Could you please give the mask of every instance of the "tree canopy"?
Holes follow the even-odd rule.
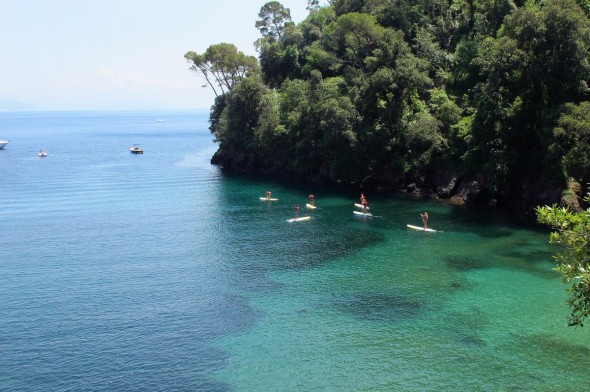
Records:
[[[277,1],[271,1],[262,6],[258,15],[261,19],[255,22],[255,26],[260,32],[262,36],[272,41],[280,40],[287,23],[291,21],[290,10]]]
[[[199,54],[191,50],[184,55],[185,59],[192,64],[190,69],[201,73],[204,77],[207,83],[213,90],[216,96],[222,95],[231,92],[232,88],[250,72],[258,70],[258,63],[256,58],[247,55],[237,50],[234,44],[224,43],[209,46],[203,54]]]
[[[379,186],[402,187],[413,182],[426,191],[449,197],[449,192],[439,192],[447,172],[469,184],[475,181],[493,203],[530,205],[558,201],[571,177],[584,188],[589,181],[590,119],[585,115],[590,97],[590,21],[586,11],[587,0],[483,1],[449,0],[332,0],[326,5],[307,0],[309,15],[298,24],[292,22],[289,10],[275,0],[262,5],[255,26],[262,34],[256,43],[259,61],[244,55],[231,44],[213,45],[201,55],[189,51],[185,56],[196,70],[202,73],[219,98],[212,109],[212,131],[218,134],[220,123],[225,127],[216,155],[235,168],[272,171],[283,174],[360,185],[370,178]],[[236,86],[250,78],[258,93],[251,95],[258,106],[242,98]],[[252,143],[240,144],[245,154],[237,161],[233,142],[243,137],[227,137],[233,132],[252,135]],[[228,113],[233,110],[251,113],[241,125],[227,127]]]

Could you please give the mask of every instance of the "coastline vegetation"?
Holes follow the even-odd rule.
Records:
[[[570,296],[567,302],[571,312],[568,321],[568,325],[584,327],[584,323],[590,316],[590,210],[577,212],[565,207],[554,205],[537,208],[538,221],[551,227],[555,230],[550,236],[550,243],[561,248],[554,257],[557,264],[556,270],[561,274],[563,283],[571,285],[568,289]],[[585,203],[590,203],[590,194],[585,197]]]
[[[308,0],[308,17],[297,25],[291,20],[289,10],[274,0],[263,5],[255,24],[261,35],[255,43],[260,58],[243,55],[232,43],[213,44],[202,54],[187,52],[185,57],[217,93],[210,115],[211,130],[220,146],[212,161],[234,169],[262,172],[370,187],[437,193],[440,198],[458,197],[467,202],[501,203],[532,210],[531,206],[560,202],[562,198],[578,209],[590,176],[590,24],[587,0],[395,0],[333,0],[321,7],[317,0]],[[577,187],[581,192],[571,197],[571,189]]]

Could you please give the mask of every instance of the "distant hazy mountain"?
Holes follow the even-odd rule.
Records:
[[[13,99],[0,97],[0,111],[18,111],[33,110],[38,109],[33,105],[26,102]]]

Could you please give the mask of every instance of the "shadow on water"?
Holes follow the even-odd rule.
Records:
[[[590,357],[590,348],[580,345],[571,344],[546,334],[538,334],[523,336],[513,334],[511,339],[507,339],[497,349],[511,353],[518,361],[526,364],[522,370],[524,375],[520,376],[528,382],[529,390],[564,390],[551,388],[551,385],[562,385],[566,382],[570,385],[578,384],[581,389],[585,389],[582,385],[587,385],[590,379],[587,369],[588,358]],[[548,358],[559,358],[559,360],[548,360]]]
[[[508,247],[499,247],[495,252],[498,257],[490,258],[486,260],[470,255],[458,255],[448,256],[444,258],[447,267],[458,272],[466,272],[483,269],[492,268],[502,268],[520,271],[532,274],[545,279],[553,280],[558,276],[556,271],[553,270],[554,265],[551,260],[551,256],[546,252],[541,251],[521,252],[513,250]]]
[[[466,346],[483,347],[487,346],[487,343],[482,339],[478,336],[474,334],[465,334],[467,335],[460,336],[458,340],[459,343]]]
[[[541,233],[549,233],[546,227],[529,220],[523,220],[520,216],[505,210],[490,208],[481,208],[466,206],[462,206],[450,205],[448,211],[448,221],[459,224],[479,236],[486,239],[498,239],[510,237],[515,231],[524,229]]]
[[[215,302],[215,306],[206,321],[205,328],[209,328],[209,333],[216,335],[227,334],[246,329],[252,326],[260,313],[251,308],[243,297],[236,295],[232,295],[224,293],[219,300]]]
[[[479,348],[487,346],[487,342],[479,336],[482,328],[489,324],[489,321],[482,310],[476,307],[472,307],[461,313],[451,313],[444,316],[441,324],[446,328],[445,335],[467,349],[479,347]]]
[[[245,249],[240,256],[231,261],[231,278],[232,286],[241,290],[257,294],[275,292],[281,289],[285,284],[272,278],[268,273],[284,271],[298,271],[316,268],[344,257],[350,256],[362,251],[362,249],[375,245],[385,240],[382,234],[371,232],[358,232],[354,230],[348,230],[339,234],[337,239],[327,233],[322,241],[311,241],[304,246],[290,245],[285,250],[285,244],[280,241],[269,241],[257,248],[258,257],[253,257]]]
[[[509,269],[533,274],[546,279],[555,279],[556,273],[554,267],[553,253],[549,250],[539,249],[539,245],[531,241],[521,240],[515,240],[511,241],[502,241],[497,244],[491,243],[484,253],[490,255],[484,259],[477,255],[464,253],[451,255],[444,257],[445,263],[449,269],[461,272],[490,268],[498,268]]]
[[[376,320],[392,322],[397,322],[418,317],[424,309],[425,305],[424,301],[419,298],[411,298],[401,295],[370,294],[362,293],[361,294],[332,300],[330,304],[341,311],[351,314],[354,317],[363,320]]]
[[[300,193],[304,195],[311,193],[327,198],[338,197],[347,197],[357,201],[361,191],[354,186],[331,184],[308,181],[301,179],[294,179],[286,177],[278,177],[274,175],[270,175],[250,173],[241,173],[226,169],[222,169],[222,173],[224,178],[232,181],[237,180],[260,185],[272,189],[279,188],[288,189],[295,193]]]
[[[544,362],[546,358],[554,357],[556,353],[567,354],[562,356],[562,360],[570,363],[565,367],[570,368],[578,368],[581,373],[587,373],[587,361],[590,356],[590,348],[580,345],[571,344],[556,338],[550,335],[542,334],[535,334],[537,335],[515,336],[513,341],[505,342],[509,345],[516,351],[527,352],[524,350],[533,351],[532,357]]]
[[[349,231],[342,234],[337,238],[320,243],[314,242],[310,243],[304,250],[297,254],[291,255],[287,258],[283,259],[277,259],[266,265],[266,269],[279,270],[299,270],[317,267],[343,257],[352,255],[360,252],[364,248],[370,247],[385,241],[384,235],[377,233],[364,233],[360,235],[354,231]]]
[[[487,268],[490,266],[484,261],[476,257],[469,255],[455,255],[451,256],[448,256],[444,258],[446,264],[450,269],[462,272],[479,269]]]
[[[507,260],[508,261],[502,263],[502,266],[507,266],[510,268],[530,273],[535,275],[541,278],[553,280],[560,274],[554,270],[555,266],[555,262],[553,259],[553,253],[548,251],[536,250],[524,250],[521,248],[510,246],[498,248],[496,251],[498,255]]]
[[[488,227],[484,228],[477,231],[477,235],[484,238],[492,239],[496,239],[505,237],[509,237],[513,234],[508,230],[499,228],[491,228]]]

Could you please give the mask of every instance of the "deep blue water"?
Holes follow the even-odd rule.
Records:
[[[553,267],[547,231],[521,227],[496,215],[444,204],[367,194],[375,217],[355,218],[352,213],[358,194],[341,189],[225,174],[208,162],[216,147],[208,130],[208,112],[50,112],[0,113],[0,138],[12,141],[0,154],[0,391],[144,391],[148,390],[229,391],[329,390],[334,391],[516,391],[583,391],[589,382],[590,339],[586,329],[565,327],[567,293]],[[288,223],[294,203],[305,204],[308,193],[315,192],[318,209],[300,213],[313,216],[308,222]],[[444,231],[433,235],[408,231],[405,223],[420,224],[419,212],[428,209],[433,227]],[[146,150],[143,155],[131,155],[127,148],[137,142]],[[270,189],[279,202],[261,202],[258,198]],[[36,157],[41,147],[49,153],[47,158]]]

